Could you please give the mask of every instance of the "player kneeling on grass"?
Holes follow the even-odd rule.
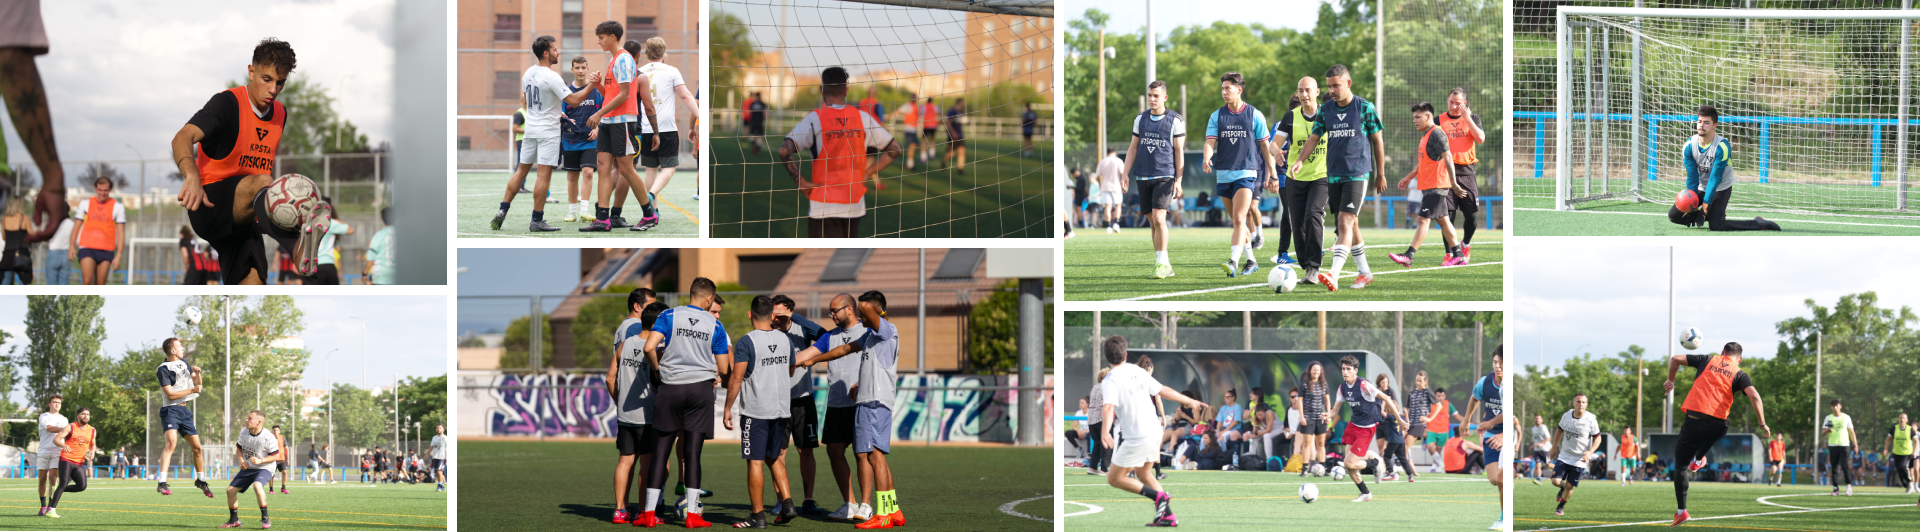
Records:
[[[747,461],[748,489],[752,514],[747,520],[734,524],[734,528],[766,528],[767,520],[763,504],[764,478],[762,474],[763,465],[771,469],[780,510],[773,524],[784,524],[798,517],[792,498],[784,459],[791,413],[790,392],[798,348],[791,336],[773,328],[774,303],[771,297],[759,294],[750,302],[750,318],[754,329],[737,340],[722,420],[727,429],[734,430],[734,405],[739,402],[742,458]]]
[[[1572,401],[1573,408],[1564,414],[1553,431],[1552,441],[1557,442],[1560,454],[1553,463],[1552,484],[1561,489],[1556,498],[1558,504],[1553,515],[1564,515],[1564,507],[1569,500],[1573,489],[1577,487],[1601,441],[1601,434],[1596,415],[1586,410],[1588,399],[1585,393],[1577,393]]]
[[[1749,220],[1726,220],[1726,210],[1733,193],[1732,188],[1735,178],[1729,165],[1731,145],[1727,139],[1716,135],[1719,114],[1714,105],[1706,104],[1697,108],[1696,135],[1688,139],[1682,148],[1682,163],[1687,173],[1686,189],[1698,196],[1690,209],[1683,209],[1679,203],[1668,213],[1671,222],[1689,227],[1707,226],[1710,231],[1727,231],[1782,230],[1778,224],[1759,217]]]
[[[1127,342],[1124,337],[1116,335],[1103,340],[1103,357],[1112,368],[1100,385],[1104,399],[1099,419],[1104,430],[1099,436],[1106,447],[1113,450],[1108,477],[1108,484],[1129,493],[1138,493],[1155,503],[1155,517],[1147,526],[1178,526],[1178,521],[1170,506],[1171,496],[1167,494],[1147,466],[1157,460],[1159,436],[1164,429],[1155,406],[1160,398],[1175,401],[1194,411],[1207,411],[1208,405],[1175,391],[1159,382],[1140,366],[1128,363]]]
[[[1388,430],[1407,431],[1406,415],[1392,398],[1370,381],[1359,377],[1359,362],[1354,356],[1344,356],[1340,360],[1342,382],[1336,389],[1336,401],[1328,412],[1336,412],[1341,402],[1349,404],[1352,414],[1341,440],[1350,444],[1342,464],[1361,494],[1352,502],[1365,502],[1373,499],[1363,479],[1364,471],[1373,471],[1377,476],[1380,471],[1368,462],[1378,460],[1370,451],[1377,426],[1384,420],[1383,411],[1393,416],[1397,425]]]
[[[1465,198],[1465,192],[1454,179],[1454,165],[1450,164],[1446,133],[1433,124],[1434,109],[1429,102],[1419,102],[1411,107],[1414,125],[1422,135],[1416,146],[1416,168],[1398,183],[1400,188],[1409,189],[1409,183],[1416,185],[1422,196],[1414,221],[1415,231],[1411,243],[1404,253],[1387,255],[1391,260],[1409,268],[1428,231],[1429,221],[1438,221],[1447,255],[1441,266],[1454,266],[1467,262],[1457,252],[1457,240],[1449,215],[1454,197]]]
[[[58,486],[52,493],[52,498],[45,506],[43,515],[53,518],[61,517],[55,511],[64,493],[81,492],[87,490],[88,464],[94,451],[97,431],[91,424],[90,409],[81,407],[77,412],[73,423],[66,428],[57,440],[60,444],[57,464],[59,476]]]
[[[1224,200],[1228,208],[1227,217],[1232,225],[1229,239],[1230,260],[1221,264],[1228,278],[1257,273],[1260,261],[1253,258],[1248,214],[1253,208],[1255,189],[1260,186],[1258,168],[1274,166],[1273,156],[1264,149],[1270,134],[1264,114],[1241,100],[1245,80],[1239,72],[1229,72],[1220,77],[1220,94],[1226,103],[1209,117],[1203,149],[1203,172],[1216,174],[1216,194]],[[1247,256],[1243,261],[1243,250]]]
[[[1765,420],[1762,398],[1748,375],[1740,369],[1743,349],[1737,342],[1728,342],[1719,355],[1681,354],[1669,358],[1668,380],[1663,383],[1666,391],[1673,392],[1675,375],[1683,365],[1699,370],[1682,406],[1686,414],[1669,463],[1674,464],[1670,473],[1678,506],[1672,526],[1678,526],[1691,518],[1685,506],[1691,473],[1705,466],[1705,455],[1728,431],[1727,417],[1735,394],[1745,393],[1750,399],[1752,408],[1765,436],[1770,439],[1772,433]]]
[[[238,496],[257,484],[261,487],[255,493],[261,516],[261,529],[271,528],[266,496],[274,475],[272,465],[286,457],[278,437],[263,429],[264,417],[257,409],[248,413],[245,423],[245,428],[235,441],[235,459],[243,467],[230,483],[226,493],[230,516],[229,520],[218,528],[236,528],[241,526],[237,506]]]

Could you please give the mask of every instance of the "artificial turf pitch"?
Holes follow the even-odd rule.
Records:
[[[661,224],[647,231],[632,231],[622,228],[607,232],[578,232],[593,215],[589,212],[584,220],[572,223],[564,222],[567,213],[565,173],[556,169],[550,181],[549,195],[562,201],[546,204],[544,220],[561,231],[538,233],[527,231],[534,194],[520,193],[514,200],[507,219],[499,231],[492,230],[489,225],[498,208],[511,174],[504,172],[459,172],[457,179],[457,216],[455,228],[458,238],[623,238],[698,237],[700,208],[692,196],[697,190],[699,173],[692,169],[680,169],[656,197],[660,202]],[[622,215],[631,223],[640,219],[639,203],[630,195]],[[525,181],[528,190],[533,186],[534,174],[530,172]]]
[[[1477,230],[1469,265],[1440,267],[1446,255],[1437,230],[1431,230],[1410,268],[1393,263],[1386,255],[1404,251],[1412,237],[1412,230],[1362,229],[1367,245],[1367,258],[1376,280],[1364,289],[1349,289],[1358,270],[1351,258],[1343,270],[1338,293],[1303,279],[1292,293],[1275,294],[1266,284],[1279,243],[1277,229],[1267,228],[1264,248],[1254,251],[1262,269],[1250,277],[1227,277],[1220,264],[1228,260],[1228,228],[1174,228],[1169,239],[1169,257],[1176,276],[1164,279],[1152,279],[1154,257],[1149,228],[1127,228],[1115,236],[1096,228],[1076,229],[1076,237],[1065,240],[1065,269],[1066,297],[1071,300],[1334,301],[1412,300],[1439,301],[1497,301],[1503,299],[1502,230]],[[1324,244],[1330,249],[1334,235],[1329,231]],[[1329,253],[1322,267],[1331,267]],[[1296,266],[1295,274],[1305,274]]]
[[[1245,471],[1167,471],[1169,478],[1160,482],[1172,499],[1172,506],[1182,530],[1192,528],[1219,530],[1483,530],[1499,518],[1499,493],[1483,476],[1423,473],[1412,483],[1402,480],[1373,484],[1372,476],[1366,476],[1374,500],[1362,503],[1351,502],[1359,493],[1350,480],[1335,480],[1330,477],[1301,477],[1296,473]],[[1153,518],[1153,503],[1137,494],[1128,494],[1108,485],[1104,476],[1086,475],[1083,468],[1067,468],[1063,495],[1066,530],[1106,530],[1139,528]],[[1321,497],[1311,504],[1297,498],[1300,485],[1311,482],[1317,485]]]
[[[1690,520],[1679,528],[1689,530],[1854,531],[1914,530],[1920,526],[1920,506],[1916,506],[1916,495],[1904,494],[1897,488],[1855,486],[1853,496],[1828,496],[1831,487],[1805,484],[1781,486],[1696,481],[1689,484],[1688,507]],[[1670,526],[1676,507],[1672,482],[1638,482],[1622,488],[1617,481],[1587,480],[1574,490],[1563,517],[1552,515],[1558,489],[1543,480],[1540,486],[1522,478],[1514,483],[1514,530],[1631,530]]]
[[[39,517],[36,479],[9,479],[0,481],[0,530],[212,530],[228,520],[225,490],[228,480],[209,480],[215,498],[207,498],[187,480],[171,481],[173,494],[166,497],[155,492],[155,481],[92,479],[87,491],[63,495],[57,518]],[[433,484],[362,484],[344,479],[337,484],[309,484],[296,478],[288,480],[289,495],[269,494],[268,502],[274,530],[444,530],[448,528],[448,493],[436,492]],[[242,530],[258,530],[260,517],[254,493],[250,490],[237,498]]]
[[[1582,205],[1574,211],[1555,211],[1552,198],[1515,198],[1513,206],[1513,233],[1520,236],[1867,236],[1920,235],[1920,218],[1879,216],[1863,212],[1856,216],[1779,213],[1733,207],[1728,209],[1727,219],[1751,219],[1757,216],[1779,223],[1783,231],[1733,231],[1713,232],[1704,227],[1691,228],[1669,222],[1667,214],[1672,205],[1667,203],[1614,201]]]
[[[541,530],[574,530],[610,526],[614,509],[612,478],[617,452],[613,441],[464,441],[455,466],[458,479],[460,530],[481,532]],[[1041,518],[1052,518],[1052,475],[1048,465],[1050,448],[927,446],[902,441],[892,443],[893,454],[888,456],[900,504],[910,530],[1052,530],[1052,522],[1012,515],[1018,513]],[[707,511],[702,516],[721,530],[747,518],[751,512],[747,494],[746,461],[740,459],[738,442],[709,442],[703,451],[702,485],[715,496],[701,500]],[[842,504],[823,447],[816,449],[815,501],[829,513]],[[852,523],[805,515],[779,528],[791,530],[849,530]],[[786,465],[797,505],[804,497],[797,459],[790,448]],[[764,497],[767,508],[776,503],[772,479],[768,474]],[[661,504],[670,507],[677,498],[668,487]],[[635,487],[632,503],[638,508],[645,490]],[[675,516],[664,526],[678,530],[683,523]],[[670,486],[679,477],[669,476]]]

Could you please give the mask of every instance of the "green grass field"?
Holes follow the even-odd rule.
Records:
[[[1128,228],[1114,236],[1097,229],[1077,229],[1076,237],[1065,241],[1065,276],[1067,297],[1072,300],[1327,301],[1415,300],[1438,301],[1499,301],[1503,295],[1502,230],[1477,230],[1470,265],[1440,268],[1445,253],[1437,230],[1431,230],[1411,268],[1393,263],[1386,255],[1404,251],[1414,234],[1411,230],[1363,229],[1368,245],[1368,261],[1376,278],[1373,284],[1363,289],[1349,289],[1357,267],[1350,259],[1343,272],[1338,293],[1305,280],[1290,294],[1274,294],[1265,283],[1278,247],[1277,231],[1268,227],[1266,245],[1256,252],[1262,269],[1252,277],[1228,278],[1219,265],[1227,260],[1227,228],[1184,228],[1172,230],[1168,252],[1176,276],[1164,279],[1152,279],[1154,257],[1148,228]],[[1330,247],[1334,237],[1330,231],[1324,242]]]
[[[1829,487],[1805,484],[1781,486],[1706,482],[1691,482],[1687,503],[1691,519],[1682,527],[1689,530],[1856,531],[1913,530],[1920,513],[1913,495],[1903,495],[1898,488],[1855,487],[1854,497],[1828,496]],[[1639,482],[1623,488],[1616,481],[1586,480],[1574,491],[1563,516],[1552,516],[1557,490],[1543,479],[1541,486],[1522,479],[1514,484],[1515,531],[1663,527],[1670,526],[1676,506],[1672,482]]]
[[[1022,157],[1019,139],[969,139],[965,172],[938,164],[948,151],[944,144],[938,149],[933,168],[918,165],[909,173],[899,160],[879,174],[887,190],[875,191],[870,185],[866,194],[867,214],[860,227],[861,237],[938,238],[1045,238],[1054,236],[1054,167],[1050,160],[1052,143],[1035,141],[1035,157]],[[712,238],[805,238],[808,202],[771,150],[753,154],[741,138],[718,138],[712,144],[713,205]],[[811,173],[810,159],[801,156],[801,171]],[[780,138],[774,135],[770,149],[778,150]]]
[[[661,220],[658,226],[642,233],[619,228],[607,233],[584,233],[577,231],[585,222],[568,223],[563,221],[567,214],[565,173],[556,170],[551,180],[549,195],[563,202],[547,204],[544,219],[562,231],[543,233],[532,233],[526,230],[533,200],[532,194],[519,194],[515,199],[507,220],[499,231],[490,230],[489,224],[498,207],[510,174],[503,172],[459,172],[457,180],[457,221],[455,228],[457,236],[463,238],[501,237],[506,238],[644,238],[673,237],[686,238],[699,236],[699,203],[692,199],[698,185],[698,173],[690,168],[676,171],[666,187],[656,197],[660,202]],[[631,222],[639,221],[639,204],[630,195],[622,216]],[[534,176],[530,173],[527,178],[527,185],[530,190]]]
[[[87,491],[66,494],[61,501],[58,519],[37,516],[38,504],[36,480],[0,479],[0,530],[211,530],[228,520],[223,480],[212,480],[215,498],[206,498],[188,482],[172,482],[173,494],[165,497],[155,492],[155,482],[99,479],[91,481]],[[267,498],[275,530],[445,530],[448,526],[448,493],[436,492],[432,484],[362,484],[351,482],[319,485],[291,478],[287,484],[289,495],[272,494]],[[242,529],[258,530],[259,514],[252,490],[238,498]]]
[[[614,512],[612,473],[617,455],[613,442],[509,442],[471,441],[462,443],[457,467],[461,530],[480,532],[572,529],[609,526]],[[1052,517],[1052,478],[1047,464],[1051,448],[969,447],[924,447],[896,441],[889,457],[903,514],[912,530],[1052,530],[1052,523],[1012,514]],[[703,486],[715,495],[702,501],[707,509],[704,517],[719,529],[746,519],[751,512],[746,489],[746,461],[739,459],[739,443],[713,442],[703,450]],[[819,462],[814,499],[830,512],[841,504],[823,448],[815,450]],[[792,530],[850,530],[849,522],[828,520],[823,516],[804,516],[780,528]],[[797,460],[790,452],[788,469],[797,504],[804,497]],[[769,506],[776,501],[770,475],[764,496]],[[681,521],[674,517],[667,526],[678,529]],[[669,492],[662,504],[678,499]],[[635,505],[644,491],[636,488]]]
[[[1530,197],[1514,199],[1513,231],[1516,235],[1531,236],[1869,236],[1920,235],[1920,219],[1887,217],[1840,216],[1767,212],[1735,207],[1728,210],[1728,219],[1750,219],[1757,216],[1779,223],[1783,231],[1712,232],[1703,227],[1691,228],[1671,223],[1666,216],[1671,204],[1656,202],[1635,203],[1622,201],[1589,203],[1573,211],[1556,211],[1551,198]]]
[[[1373,484],[1371,475],[1367,477],[1374,499],[1364,503],[1351,502],[1359,493],[1349,480],[1336,481],[1329,477],[1301,477],[1293,473],[1197,471],[1169,471],[1162,485],[1173,498],[1172,505],[1181,529],[1254,530],[1332,530],[1350,526],[1368,530],[1482,530],[1499,518],[1499,493],[1481,476],[1424,473],[1412,484],[1404,480]],[[1140,527],[1153,518],[1153,503],[1138,495],[1125,493],[1107,485],[1105,477],[1085,475],[1084,468],[1066,469],[1064,518],[1067,530],[1101,530]],[[1316,483],[1321,497],[1311,504],[1302,502],[1297,496],[1301,483]]]

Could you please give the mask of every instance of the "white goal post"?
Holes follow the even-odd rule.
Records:
[[[1554,158],[1556,210],[1573,210],[1578,203],[1602,200],[1665,202],[1657,193],[1680,188],[1659,171],[1663,162],[1673,166],[1678,143],[1692,133],[1670,133],[1654,138],[1662,122],[1690,127],[1694,106],[1710,102],[1720,106],[1725,130],[1758,146],[1736,144],[1735,154],[1752,156],[1738,174],[1744,189],[1733,197],[1739,207],[1773,211],[1874,215],[1910,213],[1907,198],[1913,144],[1913,29],[1920,16],[1908,0],[1900,10],[1792,10],[1597,7],[1558,6],[1555,21]],[[1859,35],[1891,32],[1898,25],[1897,67],[1890,50],[1860,61]],[[1650,76],[1719,76],[1711,87],[1652,87]],[[1663,58],[1685,54],[1690,61],[1676,66],[1709,71],[1676,73],[1673,63],[1649,73],[1650,49],[1658,47]],[[1897,99],[1888,102],[1884,95],[1859,87],[1877,82],[1897,85]],[[1632,79],[1625,85],[1610,77],[1624,61]],[[1718,103],[1730,99],[1748,106],[1733,114]],[[1862,70],[1898,79],[1857,80]],[[1798,32],[1820,35],[1822,42],[1802,44]],[[1660,96],[1662,108],[1649,109],[1648,98]],[[1576,162],[1581,164],[1581,188],[1575,185]],[[1778,82],[1778,87],[1755,85],[1754,80]],[[1698,54],[1694,46],[1726,55]],[[1892,168],[1884,168],[1884,155],[1892,155]],[[1660,191],[1643,190],[1657,179]]]

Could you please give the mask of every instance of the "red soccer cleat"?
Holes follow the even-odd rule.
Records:
[[[702,528],[711,527],[712,524],[703,519],[700,513],[686,513],[684,525],[687,528]]]
[[[241,526],[240,520],[235,519],[218,526],[218,528],[237,528]]]
[[[1338,292],[1337,281],[1331,272],[1319,272],[1316,281],[1329,289],[1330,292]]]
[[[892,526],[899,527],[903,527],[907,524],[905,523],[903,511],[898,511],[898,510],[890,515],[892,524]]]
[[[891,517],[887,515],[876,515],[870,519],[855,526],[856,529],[885,529],[892,528],[894,525]]]
[[[1676,527],[1690,519],[1689,513],[1685,510],[1681,510],[1675,515],[1673,524],[1670,526]]]
[[[625,509],[617,509],[613,517],[612,522],[614,524],[626,524],[632,522],[632,520]]]
[[[654,511],[646,511],[640,515],[632,518],[631,522],[634,526],[651,528],[665,524],[663,520],[656,516]]]
[[[1689,463],[1688,468],[1689,472],[1695,472],[1706,466],[1706,461],[1704,455],[1698,459]]]

